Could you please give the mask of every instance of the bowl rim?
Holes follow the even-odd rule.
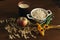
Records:
[[[39,20],[39,19],[35,17],[32,15],[34,11],[40,9],[38,10],[43,10],[45,12],[46,16],[45,18],[41,19],[40,20],[45,20],[48,16],[47,10],[46,10],[42,8],[36,8],[31,11],[31,16],[34,18]]]

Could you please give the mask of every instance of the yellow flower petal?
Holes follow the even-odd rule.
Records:
[[[41,35],[44,36],[44,34],[45,30],[43,29],[39,23],[37,23],[38,28],[37,26],[37,28]]]

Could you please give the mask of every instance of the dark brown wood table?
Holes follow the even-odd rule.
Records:
[[[0,19],[5,19],[5,18],[13,17],[18,15],[18,7],[17,7],[17,4],[19,1],[25,1],[28,2],[29,5],[30,5],[30,8],[29,9],[32,10],[33,8],[37,8],[37,7],[43,8],[48,10],[48,9],[52,11],[54,15],[54,18],[53,18],[52,23],[51,23],[52,25],[59,25],[60,24],[60,8],[59,5],[57,5],[53,0],[19,0],[17,1],[17,0],[2,0],[0,1]],[[27,40],[60,40],[60,30],[56,30],[56,29],[51,29],[45,32],[45,36],[44,37],[41,37],[41,36],[37,35],[37,39],[32,38]],[[8,38],[8,32],[5,31],[3,28],[2,29],[0,28],[0,40],[9,40],[9,38]],[[16,40],[23,40],[23,39],[16,39]],[[25,39],[24,40],[25,40]]]

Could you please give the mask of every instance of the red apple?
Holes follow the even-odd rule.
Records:
[[[24,27],[26,26],[28,22],[27,18],[23,17],[21,17],[17,19],[17,24]]]

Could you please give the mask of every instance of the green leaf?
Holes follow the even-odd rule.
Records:
[[[49,15],[46,19],[46,24],[49,25],[51,21],[52,17],[52,15]]]

